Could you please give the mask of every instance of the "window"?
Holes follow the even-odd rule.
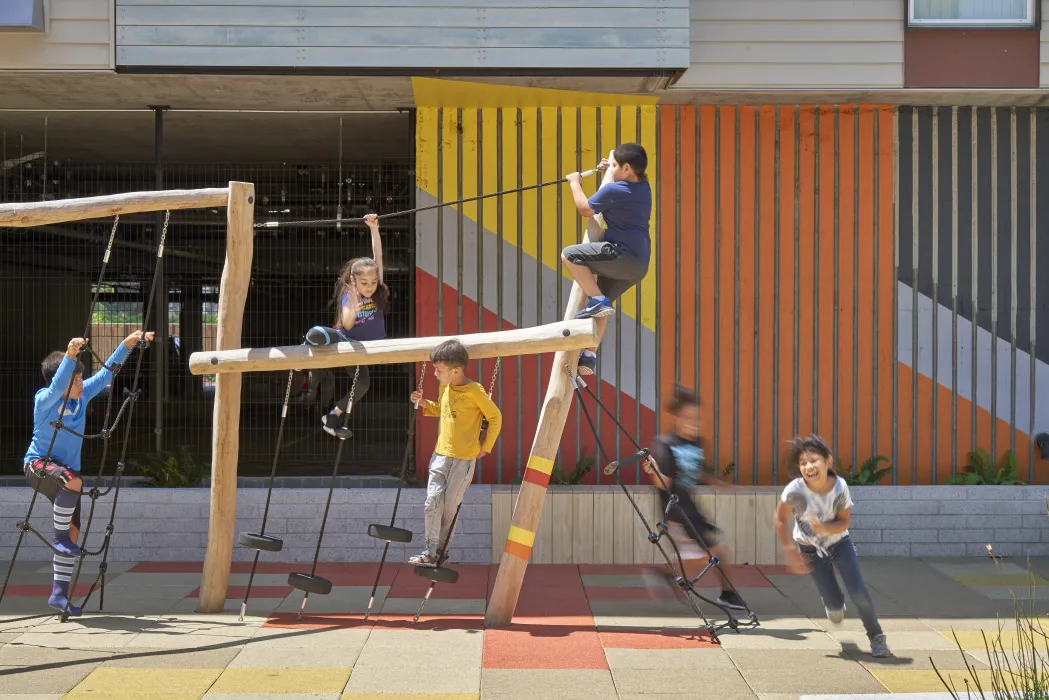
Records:
[[[908,25],[918,27],[1035,27],[1037,22],[1036,7],[1035,0],[908,0]]]

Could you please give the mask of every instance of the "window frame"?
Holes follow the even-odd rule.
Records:
[[[915,0],[905,0],[906,10],[905,22],[907,28],[920,29],[924,28],[951,29],[1041,29],[1041,8],[1042,2],[1038,0],[1026,0],[1028,14],[1028,18],[1021,20],[965,19],[915,19],[914,14]]]

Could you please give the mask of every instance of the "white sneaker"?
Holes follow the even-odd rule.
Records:
[[[843,621],[845,613],[845,605],[839,610],[832,610],[825,607],[826,616],[831,623],[839,624]]]

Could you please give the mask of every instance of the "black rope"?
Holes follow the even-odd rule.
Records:
[[[382,219],[406,216],[447,206],[452,206],[541,188],[565,182],[565,177],[556,180],[504,190],[498,192],[462,198],[457,200],[438,203],[401,211],[378,215],[378,219]],[[365,223],[363,217],[352,218],[320,219],[282,222],[278,221],[272,221],[254,224],[254,228],[271,228],[339,224]],[[585,177],[597,172],[597,168],[581,173]]]
[[[759,624],[755,615],[744,602],[750,621],[741,623],[727,607],[702,595],[695,589],[695,585],[710,569],[718,567],[723,581],[739,599],[743,600],[735,586],[720,568],[720,559],[710,554],[710,550],[705,540],[696,529],[681,507],[677,496],[668,490],[661,474],[656,470],[657,477],[670,499],[664,511],[664,521],[656,524],[656,532],[651,527],[622,480],[620,469],[617,464],[614,472],[617,483],[625,495],[647,531],[649,541],[654,544],[663,556],[671,570],[675,569],[674,563],[659,541],[666,535],[677,560],[679,574],[675,576],[675,582],[685,593],[685,600],[697,615],[703,619],[705,629],[714,634],[720,629],[727,627],[737,631],[740,626],[755,626]],[[684,561],[677,543],[670,535],[665,521],[669,519],[670,510],[676,506],[682,521],[689,532],[708,554],[708,563],[694,579],[686,577]],[[575,388],[584,388],[594,399],[596,405],[610,415],[620,429],[635,446],[639,454],[647,459],[648,453],[619,422],[614,415],[596,396],[585,383],[572,373],[566,364],[565,368]],[[603,448],[593,419],[580,394],[576,392],[578,403],[595,438],[595,445],[603,462],[609,459]],[[728,618],[727,622],[714,626],[693,599],[695,597],[722,610]]]
[[[106,492],[113,491],[113,497],[109,519],[100,549],[94,552],[87,551],[86,546],[95,511],[97,500],[102,494],[94,487],[90,493],[91,504],[85,528],[81,532],[82,552],[70,584],[70,594],[62,614],[63,622],[67,620],[74,590],[82,571],[84,557],[89,554],[93,556],[102,555],[98,573],[79,607],[83,610],[101,581],[103,590],[100,594],[100,610],[104,603],[104,585],[110,541],[114,531],[115,514],[118,502],[121,479],[125,468],[134,408],[140,395],[138,387],[145,352],[138,352],[131,388],[126,400],[129,406],[123,441],[112,486]],[[159,275],[161,268],[168,226],[170,219],[170,211],[166,211],[162,229],[160,234],[156,262],[143,318],[145,323],[149,322],[154,302]],[[101,480],[107,455],[108,441],[105,441],[97,479]],[[167,323],[167,307],[166,296],[160,323]],[[134,349],[144,349],[150,345],[143,337]]]
[[[263,516],[259,534],[264,535],[269,512],[281,448],[283,441],[284,431],[295,370],[289,370],[288,377],[274,453]],[[256,549],[253,562],[240,613],[239,620],[243,621],[261,551]]]
[[[397,512],[401,495],[405,482],[409,460],[411,455],[416,427],[418,421],[417,412],[420,406],[417,404],[413,406],[407,434],[405,449],[400,472],[399,482],[391,515],[390,524],[391,528],[395,526]],[[371,613],[376,592],[380,582],[382,572],[389,551],[390,541],[386,540],[371,593],[369,603],[363,620],[367,621]],[[427,362],[423,361],[417,388],[421,393],[424,382]]]
[[[337,480],[342,453],[346,442],[346,436],[342,435],[339,440],[339,444],[336,452],[326,505],[322,518],[321,528],[318,537],[310,574],[311,578],[316,577],[316,572],[321,546],[326,528],[332,497]],[[360,371],[360,365],[357,365],[346,409],[342,416],[342,429],[346,430],[349,416],[352,410],[354,395]],[[304,592],[304,598],[297,619],[301,621],[309,596],[309,592]]]
[[[99,277],[93,292],[84,332],[82,338],[89,338],[93,320],[94,310],[97,304],[116,235],[119,221],[119,214],[114,220],[110,235],[104,255]],[[18,524],[20,532],[7,573],[0,591],[0,604],[8,587],[22,542],[27,529],[33,529],[30,524],[31,517],[39,491],[35,489],[24,520]],[[76,373],[72,372],[64,396],[59,415],[64,415],[69,399],[69,394],[75,381]],[[47,452],[43,460],[44,465],[49,462],[59,432],[55,430],[50,441]],[[59,555],[64,554],[56,550],[47,540],[46,544],[52,552]]]

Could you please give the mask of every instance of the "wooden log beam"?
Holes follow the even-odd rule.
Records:
[[[574,388],[569,376],[576,374],[579,355],[576,351],[556,353],[535,436],[512,517],[510,531],[504,548],[485,619],[485,627],[502,627],[510,624],[519,597],[541,516],[552,470],[568,414],[574,398]],[[585,304],[586,296],[577,284],[573,283],[564,318],[570,319]],[[597,215],[588,220],[583,242],[601,239],[603,233],[601,216]],[[611,181],[611,168],[605,171],[602,186]]]
[[[230,199],[230,188],[209,188],[209,189],[136,192],[94,197],[66,199],[41,202],[0,204],[0,227],[28,227],[72,221],[113,217],[119,214],[216,207],[225,207]]]
[[[239,453],[239,425],[242,377],[238,374],[227,374],[217,378],[213,418],[212,474],[208,542],[201,580],[197,613],[220,613],[224,608],[231,565],[236,519],[237,473]],[[231,182],[228,191],[226,257],[220,284],[218,306],[218,323],[216,345],[220,350],[231,350],[240,346],[244,311],[252,267],[254,232],[254,185],[249,183]]]
[[[596,344],[595,322],[591,319],[579,320],[567,319],[563,322],[513,330],[442,337],[398,338],[378,341],[346,342],[325,346],[297,345],[293,346],[192,353],[188,368],[195,375],[298,369],[304,370],[347,366],[421,362],[429,359],[430,352],[442,342],[455,337],[466,347],[471,359],[512,356],[581,349]]]

